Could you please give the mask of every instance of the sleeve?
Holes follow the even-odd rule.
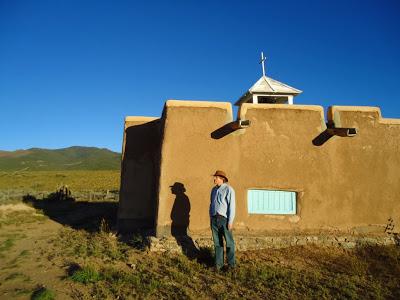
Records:
[[[212,216],[212,212],[213,206],[212,208],[213,202],[212,204],[213,200],[213,194],[214,188],[212,188],[210,195],[210,199],[209,214],[210,218]]]
[[[235,192],[232,187],[231,189],[230,187],[230,191],[228,197],[229,197],[228,206],[228,222],[229,224],[233,224],[233,223],[235,216],[236,203],[235,198]]]

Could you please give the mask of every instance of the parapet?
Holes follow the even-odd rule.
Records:
[[[363,119],[366,121],[364,126],[372,126],[377,123],[383,124],[400,125],[400,119],[386,118],[382,118],[380,107],[356,106],[332,106],[328,108],[327,118],[329,123],[330,121],[338,127],[350,125],[351,122],[359,122]]]
[[[200,100],[192,101],[194,100],[167,100],[165,106],[168,107],[184,107],[205,108],[219,108],[223,109],[230,110],[232,111],[232,107],[231,103],[227,102],[206,101]]]
[[[245,119],[248,112],[252,110],[259,111],[268,111],[295,112],[299,112],[303,111],[308,112],[315,112],[319,114],[323,128],[327,124],[334,123],[336,127],[339,127],[349,125],[348,123],[352,121],[359,121],[363,118],[369,120],[371,125],[375,122],[382,124],[396,125],[400,125],[400,119],[390,118],[383,118],[379,107],[357,106],[330,106],[327,111],[327,117],[324,116],[324,107],[317,105],[299,105],[277,104],[256,104],[246,103],[241,105],[238,111],[238,119]],[[170,99],[165,102],[163,114],[164,115],[168,109],[172,108],[207,109],[218,108],[226,111],[226,113],[232,117],[227,119],[233,120],[232,105],[230,102],[211,101],[199,100],[176,100]],[[159,119],[158,117],[136,116],[127,116],[125,119],[125,128],[130,125],[147,123]],[[346,124],[341,123],[346,122]]]

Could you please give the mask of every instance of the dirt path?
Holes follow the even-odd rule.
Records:
[[[32,292],[40,286],[44,286],[49,287],[57,293],[59,299],[70,299],[67,295],[68,289],[68,284],[59,279],[66,275],[64,266],[55,264],[50,258],[53,250],[50,242],[57,234],[62,225],[53,221],[42,215],[36,213],[34,209],[24,204],[0,205],[0,299],[30,299]]]

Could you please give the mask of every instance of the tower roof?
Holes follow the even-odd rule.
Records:
[[[303,92],[302,91],[264,75],[245,93],[245,94],[241,96],[239,100],[234,105],[239,105],[248,100],[249,96],[254,94],[275,95],[293,95],[295,96]]]

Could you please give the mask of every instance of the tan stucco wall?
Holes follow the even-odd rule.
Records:
[[[178,195],[171,188],[176,182],[184,186],[183,196],[190,202],[189,229],[192,233],[209,233],[208,206],[213,172],[217,169],[224,169],[229,176],[229,181],[236,191],[237,201],[237,215],[235,221],[236,232],[307,231],[334,230],[355,232],[382,231],[389,217],[394,218],[396,224],[400,224],[400,123],[398,119],[390,120],[381,119],[379,108],[359,107],[332,107],[329,114],[334,119],[336,126],[359,128],[358,136],[350,138],[334,136],[320,146],[313,145],[313,140],[326,129],[323,108],[319,106],[273,105],[243,104],[239,116],[252,122],[250,128],[238,130],[219,139],[213,139],[210,134],[232,120],[232,109],[230,103],[212,102],[167,101],[164,112],[163,135],[158,196],[157,229],[158,234],[169,234],[173,207]],[[247,211],[247,192],[248,188],[259,188],[297,191],[298,195],[297,216],[249,215]]]
[[[128,231],[132,228],[141,227],[154,227],[156,210],[156,203],[159,168],[159,155],[161,136],[161,130],[160,119],[149,117],[126,117],[124,127],[121,170],[121,177],[120,198],[118,214],[118,226],[121,231]]]

